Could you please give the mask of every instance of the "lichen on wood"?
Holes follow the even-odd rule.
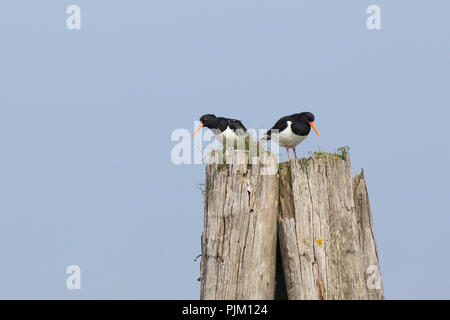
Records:
[[[375,265],[379,268],[371,222],[369,218],[367,195],[362,176],[356,180],[352,179],[349,158],[343,159],[336,157],[313,158],[293,160],[280,165],[279,178],[280,209],[278,223],[278,229],[284,273],[289,299],[383,299],[382,285],[379,289],[372,290],[368,289],[366,270],[371,265]],[[355,193],[362,199],[355,202]],[[360,182],[354,187],[355,180]]]

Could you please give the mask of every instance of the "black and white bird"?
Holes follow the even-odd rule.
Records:
[[[315,118],[313,114],[309,112],[303,112],[283,117],[277,121],[273,127],[269,130],[263,138],[268,140],[272,139],[281,146],[286,148],[289,160],[291,160],[289,152],[289,148],[293,149],[295,157],[297,160],[296,146],[304,140],[305,140],[312,127],[320,138],[320,135],[315,126],[314,121]]]
[[[212,130],[217,140],[222,143],[224,142],[224,137],[227,141],[231,140],[235,140],[238,138],[247,136],[247,130],[240,120],[233,119],[221,117],[217,117],[213,114],[206,114],[201,116],[199,120],[201,122],[199,126],[192,135],[193,137],[202,127],[206,127]]]

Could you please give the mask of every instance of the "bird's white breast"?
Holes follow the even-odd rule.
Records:
[[[226,131],[225,129],[222,133],[222,136],[226,139],[236,139],[237,137],[236,133],[228,127],[227,126]]]
[[[237,139],[237,136],[235,132],[228,127],[222,132],[219,131],[221,130],[215,130],[215,137],[219,142],[223,143],[224,138],[229,141]]]
[[[281,146],[286,147],[286,146],[290,147],[294,147],[306,139],[307,136],[301,136],[297,135],[292,131],[291,126],[292,122],[291,121],[287,121],[288,126],[277,134],[273,134],[273,139]]]

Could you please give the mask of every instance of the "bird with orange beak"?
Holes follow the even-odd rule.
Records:
[[[197,128],[192,135],[193,137],[201,128],[206,127],[212,130],[216,138],[219,142],[224,143],[224,139],[229,140],[235,140],[239,137],[243,137],[247,134],[247,130],[240,120],[233,119],[221,117],[217,117],[213,114],[205,114],[199,118],[200,124]]]
[[[263,138],[268,140],[272,139],[280,145],[280,146],[285,147],[288,155],[288,159],[291,160],[289,152],[289,148],[292,148],[296,159],[298,158],[296,152],[296,146],[306,139],[312,127],[319,137],[321,136],[315,126],[314,121],[315,118],[313,114],[309,112],[303,112],[280,118],[270,130],[266,134]]]

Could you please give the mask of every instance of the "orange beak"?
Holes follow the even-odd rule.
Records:
[[[204,125],[202,122],[192,135],[193,137]]]
[[[319,137],[320,137],[320,135],[318,131],[315,126],[314,122],[310,121],[312,122],[309,122],[310,125],[314,130]]]

